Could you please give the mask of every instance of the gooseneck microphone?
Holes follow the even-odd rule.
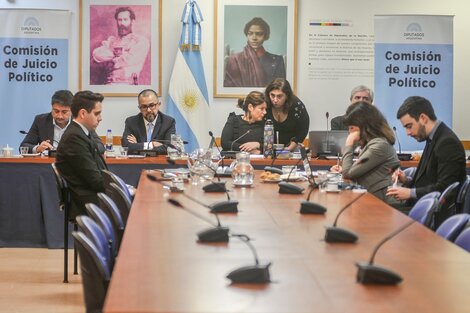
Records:
[[[192,197],[183,192],[183,190],[163,183],[160,179],[151,174],[147,173],[147,178],[154,182],[156,182],[168,188],[173,192],[180,192],[185,197],[209,209],[211,213],[217,214],[218,213],[238,213],[238,200],[231,200],[229,195],[227,191],[227,196],[228,200],[224,201],[219,201],[214,203],[210,205],[203,203],[195,198]]]
[[[310,187],[309,185],[310,190],[307,196],[305,201],[302,201],[299,213],[302,214],[323,214],[328,210],[324,206],[314,202],[310,202],[310,197],[314,189],[318,187],[318,185],[315,181],[315,179],[311,170],[307,155],[306,150],[302,145],[300,148],[301,157],[303,161],[304,169],[307,175],[309,181]]]
[[[381,246],[404,230],[415,222],[415,220],[411,220],[383,239],[379,243],[374,249],[369,262],[357,262],[356,265],[358,267],[357,278],[357,282],[364,284],[373,284],[394,285],[400,283],[403,279],[400,275],[390,270],[380,266],[373,264],[375,256]]]
[[[399,153],[398,151],[397,155],[398,159],[403,161],[407,161],[410,160],[412,155],[409,153],[402,153],[401,145],[399,139],[397,132],[397,130],[395,126],[393,126],[393,130],[395,134],[395,137],[397,141]]]
[[[330,153],[329,140],[329,132],[330,134],[329,127],[329,112],[326,112],[326,131],[327,129],[326,136],[326,147],[325,151],[326,153]]]
[[[277,158],[277,154],[275,153],[274,152],[272,161],[270,165],[271,166],[268,166],[264,167],[264,171],[267,171],[272,173],[283,174],[282,169],[277,168],[273,166],[275,161]]]
[[[228,234],[230,228],[221,226],[220,221],[217,215],[215,215],[217,220],[217,225],[214,225],[210,220],[199,214],[182,205],[178,200],[169,197],[168,202],[176,207],[180,208],[198,218],[210,224],[215,227],[198,232],[197,234],[199,242],[228,242],[229,238]]]
[[[247,266],[241,267],[230,272],[226,277],[232,281],[232,283],[243,283],[262,284],[271,282],[269,268],[272,263],[270,262],[264,265],[260,264],[256,251],[255,247],[251,244],[251,240],[246,234],[231,234],[232,237],[236,237],[247,245],[250,249],[253,255],[256,264]]]
[[[347,204],[339,211],[336,217],[332,226],[326,226],[325,236],[324,238],[326,242],[331,243],[339,242],[344,243],[355,243],[359,237],[354,233],[346,229],[342,228],[336,227],[339,217],[343,212],[355,202],[367,193],[362,193]]]
[[[27,135],[30,133],[23,130],[18,131],[22,134]]]
[[[301,194],[304,190],[304,188],[294,184],[290,183],[289,184],[290,177],[293,171],[298,165],[302,160],[303,159],[299,159],[292,168],[289,173],[286,179],[286,181],[283,181],[278,184],[279,188],[279,193],[284,194]]]
[[[230,152],[236,152],[234,151],[233,151],[233,147],[234,143],[238,142],[241,139],[251,132],[251,130],[247,130],[247,131],[233,141],[231,145],[229,153]]]

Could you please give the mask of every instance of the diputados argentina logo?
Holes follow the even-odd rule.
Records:
[[[19,27],[20,31],[24,34],[40,34],[42,31],[42,29],[40,25],[39,26],[39,21],[34,17],[29,17],[27,18],[26,18],[22,26]]]
[[[422,29],[420,24],[416,23],[410,23],[407,27],[405,33],[404,31],[403,35],[406,40],[421,40],[423,39],[425,35]]]

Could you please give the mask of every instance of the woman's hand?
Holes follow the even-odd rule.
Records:
[[[360,140],[360,133],[359,129],[356,130],[350,131],[345,143],[346,146],[352,146],[357,142]]]
[[[250,153],[254,150],[259,150],[260,148],[260,143],[258,142],[247,142],[241,145],[240,146],[240,151],[250,152]]]
[[[331,167],[330,170],[331,172],[335,172],[340,173],[342,172],[342,166],[340,165],[335,165]]]

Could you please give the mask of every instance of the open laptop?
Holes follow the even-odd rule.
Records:
[[[334,130],[330,131],[309,131],[309,147],[313,156],[333,156],[342,155],[342,148],[344,147],[346,139],[349,133],[348,131],[342,130]]]

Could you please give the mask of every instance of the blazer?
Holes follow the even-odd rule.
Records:
[[[429,156],[426,161],[422,158],[419,163],[415,174],[411,181],[405,184],[405,187],[416,188],[417,199],[432,191],[437,191],[442,192],[450,185],[455,182],[463,182],[466,177],[466,164],[465,151],[461,142],[455,134],[445,123],[441,122],[436,131],[432,140],[429,144]]]
[[[56,165],[60,173],[68,183],[71,192],[72,204],[70,212],[70,218],[80,214],[86,214],[85,204],[89,202],[98,204],[97,192],[105,192],[104,180],[101,171],[107,167],[102,155],[98,150],[96,143],[86,135],[80,125],[72,121],[64,133],[58,146],[56,158]]]
[[[346,146],[343,155],[343,162],[342,164],[344,177],[355,181],[366,188],[367,190],[378,198],[386,202],[391,203],[395,201],[386,196],[387,187],[392,185],[391,175],[393,170],[399,167],[400,163],[394,148],[385,138],[374,138],[367,143],[362,150],[357,161],[353,163],[354,150],[354,146]],[[369,160],[360,163],[367,158]]]
[[[52,145],[54,138],[54,131],[53,118],[51,112],[47,113],[41,114],[35,116],[34,120],[27,134],[19,146],[27,146],[29,149],[28,153],[33,153],[33,148],[37,145],[46,140],[49,140]],[[93,140],[97,143],[100,153],[105,153],[105,148],[101,140],[95,131],[93,130],[92,135]]]
[[[147,142],[147,135],[146,126],[144,123],[142,112],[136,115],[129,117],[125,120],[125,127],[120,144],[124,147],[128,147],[130,154],[135,153],[136,151],[144,149],[144,142]],[[175,119],[159,111],[152,134],[152,140],[167,140],[169,144],[171,139],[171,135],[176,133]],[[167,145],[163,145],[152,149],[157,151],[158,154],[167,154]],[[129,143],[127,136],[133,135],[137,138],[137,143]]]

